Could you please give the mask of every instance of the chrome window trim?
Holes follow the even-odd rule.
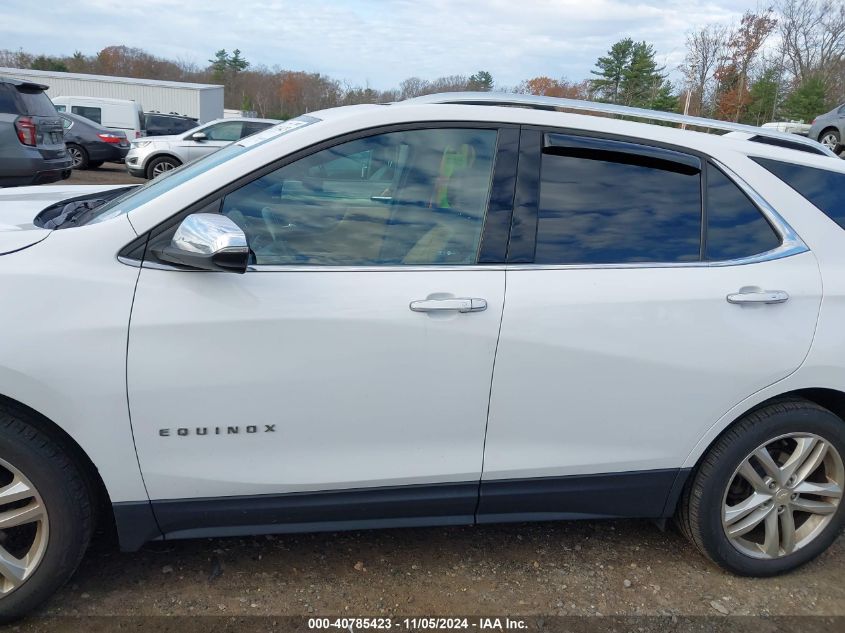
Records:
[[[754,189],[732,169],[717,159],[711,158],[711,162],[728,176],[748,197],[769,222],[781,238],[781,244],[777,248],[750,256],[728,260],[683,262],[657,262],[590,264],[499,264],[481,265],[477,264],[459,265],[398,265],[338,266],[316,265],[252,265],[247,268],[247,272],[421,272],[448,271],[486,271],[497,270],[518,271],[522,270],[639,269],[680,268],[712,268],[747,265],[777,260],[807,252],[810,250],[790,224]],[[155,262],[140,262],[118,255],[119,262],[131,266],[185,272],[209,272],[205,271],[191,271]]]

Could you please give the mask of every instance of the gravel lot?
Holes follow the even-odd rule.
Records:
[[[459,615],[572,616],[711,616],[696,623],[710,631],[726,616],[845,616],[845,540],[841,537],[820,559],[789,575],[768,580],[732,577],[707,562],[673,529],[663,533],[648,521],[588,521],[580,522],[453,528],[410,529],[327,534],[196,540],[149,544],[137,553],[121,554],[109,532],[99,534],[73,580],[44,606],[38,616],[15,628],[26,631],[59,630],[74,619],[60,616],[188,616],[193,618],[157,619],[159,630],[185,630],[198,614],[217,617],[201,619],[206,633],[219,623],[261,623],[261,630],[277,630],[278,621],[248,616]],[[122,166],[106,164],[102,169],[73,173],[70,183],[142,182],[127,175]],[[845,630],[845,618],[831,621],[801,620],[802,633],[812,630]],[[730,618],[732,630],[756,630],[760,620]],[[635,620],[618,630],[660,630],[649,628],[646,620]],[[85,620],[87,631],[108,630],[118,619],[99,627],[97,620]],[[584,630],[577,620],[568,622],[567,630]],[[174,629],[166,628],[161,622],[182,623]]]

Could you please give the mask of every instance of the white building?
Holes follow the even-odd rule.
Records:
[[[101,97],[132,100],[140,103],[145,112],[155,111],[165,113],[175,113],[196,118],[202,123],[223,117],[224,89],[223,85],[203,84],[133,78],[0,67],[0,75],[48,85],[47,93],[51,98],[59,96],[80,96]]]

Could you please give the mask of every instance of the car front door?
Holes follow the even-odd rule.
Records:
[[[185,135],[180,144],[189,162],[201,158],[218,150],[240,139],[242,135],[243,121],[222,121],[200,129]],[[206,137],[200,140],[194,140],[193,135],[198,132],[203,133]]]
[[[728,169],[706,158],[671,149],[601,138],[589,138],[525,130],[520,161],[520,179],[507,274],[507,295],[495,368],[479,510],[480,521],[538,516],[661,516],[671,490],[678,492],[679,470],[702,437],[730,408],[797,369],[809,350],[821,299],[820,276],[814,255],[793,236],[776,213]]]
[[[131,322],[128,355],[129,402],[140,463],[157,516],[165,533],[200,525],[311,523],[328,519],[401,524],[472,520],[480,475],[492,369],[504,297],[504,249],[510,217],[518,130],[463,127],[389,131],[343,142],[266,172],[201,206],[221,212],[244,229],[255,261],[245,275],[185,271],[154,263],[141,269]],[[155,239],[167,243],[172,230]]]

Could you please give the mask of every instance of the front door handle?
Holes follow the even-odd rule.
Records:
[[[486,299],[476,298],[447,298],[443,299],[429,299],[412,301],[409,306],[412,311],[419,312],[444,312],[453,311],[461,313],[478,312],[486,310],[487,304]]]
[[[789,298],[788,292],[777,290],[755,290],[753,291],[742,291],[727,295],[727,301],[732,304],[776,304],[785,303]]]

